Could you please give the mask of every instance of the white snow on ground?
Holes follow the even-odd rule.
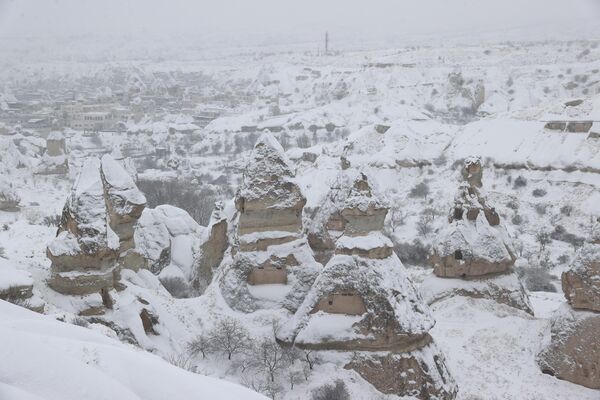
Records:
[[[438,346],[444,351],[448,367],[459,387],[458,399],[465,400],[475,399],[496,400],[597,400],[600,394],[596,391],[543,374],[535,362],[535,357],[541,348],[549,323],[548,319],[535,319],[523,312],[501,305],[489,300],[456,297],[432,305],[437,324],[431,333]],[[547,316],[551,308],[556,308],[562,301],[561,297],[532,294],[536,314]]]
[[[7,260],[0,258],[0,290],[8,289],[8,288],[16,286],[25,286],[33,284],[33,280],[30,273],[26,271],[16,269],[10,265],[10,264]]]
[[[600,47],[584,42],[515,43],[484,46],[440,46],[347,53],[326,57],[290,53],[255,55],[228,55],[227,59],[206,59],[196,62],[162,61],[112,65],[92,61],[29,64],[0,70],[0,77],[9,82],[29,81],[29,87],[46,82],[111,81],[120,72],[148,81],[139,86],[151,86],[162,73],[201,73],[216,92],[247,91],[263,97],[278,91],[282,115],[271,116],[261,101],[236,107],[193,135],[169,134],[168,129],[194,128],[187,116],[168,113],[126,122],[130,134],[99,133],[104,147],[94,146],[91,138],[80,131],[65,129],[70,176],[36,176],[30,170],[38,164],[45,141],[32,131],[0,137],[0,187],[21,197],[21,212],[0,212],[0,283],[14,282],[13,269],[32,274],[35,295],[46,300],[46,314],[71,321],[83,303],[97,306],[101,301],[99,294],[85,299],[59,295],[46,286],[50,266],[44,251],[57,232],[44,218],[58,216],[84,158],[129,145],[143,157],[166,143],[187,151],[178,170],[161,165],[141,170],[140,177],[212,180],[223,174],[235,190],[248,146],[239,152],[225,151],[238,138],[255,140],[237,131],[248,124],[263,127],[285,125],[290,157],[307,202],[303,215],[307,223],[340,172],[340,155],[345,155],[354,167],[362,167],[392,206],[387,222],[394,244],[411,244],[417,238],[427,247],[439,227],[445,226],[458,181],[456,160],[473,155],[482,155],[485,164],[483,185],[516,244],[520,267],[538,267],[538,255],[547,255],[552,284],[560,290],[560,275],[575,257],[575,244],[554,238],[542,253],[535,234],[561,226],[578,237],[589,237],[590,222],[600,214],[598,139],[584,134],[544,130],[544,118],[570,119],[594,117],[595,107],[577,116],[562,105],[568,99],[588,97],[597,104]],[[113,330],[91,323],[92,330],[66,325],[29,313],[18,329],[8,325],[17,323],[2,304],[0,311],[0,399],[48,398],[47,388],[57,391],[54,398],[69,398],[60,385],[70,390],[77,380],[64,378],[67,372],[86,382],[93,374],[101,377],[84,397],[75,386],[76,399],[89,398],[95,391],[116,398],[175,398],[156,386],[163,374],[186,390],[191,379],[200,380],[194,391],[206,390],[201,377],[178,371],[156,358],[101,336],[96,330],[115,337]],[[460,387],[458,400],[598,400],[599,393],[542,374],[534,361],[554,310],[565,301],[561,293],[531,292],[536,318],[484,300],[447,299],[436,304],[433,311],[437,323],[432,333]],[[234,313],[214,291],[193,299],[172,299],[151,272],[124,270],[123,281],[129,288],[115,295],[115,309],[104,317],[130,329],[142,348],[165,357],[182,351],[194,336],[211,328],[223,314],[241,320],[256,338],[271,334],[271,320],[290,317],[282,310],[264,310],[249,314]],[[147,252],[156,255],[173,239],[173,262],[163,271],[181,277],[191,272],[191,238],[208,233],[188,215],[170,206],[157,207],[148,223],[161,225],[148,236],[162,234],[164,240],[151,244]],[[310,389],[342,377],[355,399],[385,399],[352,372],[343,370],[340,353],[326,352],[308,381],[299,383],[282,398],[305,400]],[[447,98],[448,75],[459,69],[466,84],[483,80],[486,98],[478,114],[458,122],[448,120],[448,107],[464,104],[466,99]],[[193,360],[206,375],[241,382],[241,376],[219,354]],[[137,296],[147,300],[159,318],[158,336],[144,334],[139,317]],[[424,181],[430,190],[424,199],[411,195],[411,189]],[[419,222],[424,215],[432,217],[430,234],[421,234]],[[282,294],[283,288],[274,286],[263,291],[266,302]],[[333,133],[321,129],[313,136],[308,126],[334,124]],[[299,134],[308,134],[307,148],[295,147]],[[384,135],[375,131],[374,123],[391,126]],[[341,329],[352,321],[340,317],[339,325],[324,328]],[[18,380],[7,382],[5,373],[21,373]],[[347,96],[335,89],[342,80],[347,86]],[[424,270],[425,261],[404,262]],[[0,107],[13,95],[0,93]],[[391,64],[384,68],[367,66],[378,61]],[[416,283],[429,273],[413,272]],[[221,155],[210,149],[216,144],[223,144]],[[305,152],[317,157],[314,162],[302,159]],[[590,54],[581,60],[576,57],[589,47]],[[305,130],[287,129],[300,121]],[[89,190],[97,176],[80,188]],[[300,74],[311,76],[307,81],[295,80]],[[517,177],[526,180],[525,186],[515,185]],[[578,88],[567,89],[578,78]],[[65,364],[65,375],[55,366]],[[59,337],[56,330],[70,332]],[[546,195],[532,193],[542,188]]]
[[[366,336],[357,334],[352,327],[355,323],[359,322],[363,317],[362,315],[354,316],[342,314],[330,314],[319,311],[311,317],[308,323],[295,339],[299,342],[308,344],[315,343],[321,343],[325,341],[338,341],[351,340],[361,338],[365,338]]]
[[[59,322],[0,300],[0,360],[0,398],[4,400],[27,400],[31,399],[58,400],[104,400],[108,399],[129,400],[229,399],[233,400],[248,399],[266,399],[262,396],[238,385],[191,373],[178,368],[151,354],[121,343],[91,330]]]

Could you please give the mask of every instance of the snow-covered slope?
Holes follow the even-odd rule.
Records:
[[[60,322],[13,305],[0,300],[0,400],[108,400],[166,400],[204,399],[259,400],[265,397],[235,384],[191,373],[176,367],[153,355],[105,336],[92,330]]]

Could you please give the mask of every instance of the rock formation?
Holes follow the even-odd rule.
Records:
[[[62,133],[57,131],[55,131],[50,133],[46,139],[46,150],[42,157],[42,161],[37,173],[46,174],[66,174],[68,171],[68,161],[66,153],[66,144],[65,139]]]
[[[478,298],[487,298],[532,313],[527,295],[512,268],[516,259],[510,246],[508,234],[501,224],[498,213],[488,203],[481,188],[483,171],[480,159],[472,157],[466,160],[461,174],[464,181],[460,186],[448,219],[450,224],[439,233],[430,258],[436,276],[444,278],[462,278],[464,282],[452,281],[441,282],[432,277],[427,279],[424,284],[424,295],[430,303],[454,294]]]
[[[265,133],[259,139],[255,146],[250,159],[244,171],[242,183],[236,195],[235,202],[236,208],[239,212],[238,233],[243,244],[247,249],[254,248],[263,248],[272,243],[281,243],[296,239],[302,228],[302,210],[305,204],[306,200],[297,184],[293,182],[294,173],[282,147],[270,133]],[[275,235],[261,235],[262,232],[279,232]],[[247,234],[252,237],[243,238]]]
[[[453,399],[456,394],[456,387],[445,366],[444,359],[428,333],[434,324],[433,318],[408,278],[401,262],[392,250],[392,242],[381,232],[387,210],[373,192],[365,175],[346,171],[339,181],[349,184],[345,201],[333,201],[342,188],[336,187],[326,203],[338,205],[327,220],[329,228],[334,228],[341,234],[336,238],[334,253],[321,272],[293,317],[278,333],[278,340],[302,348],[318,350],[335,350],[354,353],[345,368],[354,370],[383,393],[424,398]]]
[[[231,253],[224,265],[224,271],[220,281],[221,290],[225,299],[232,308],[247,312],[251,312],[259,308],[285,308],[294,311],[301,302],[313,281],[320,266],[314,259],[305,237],[302,232],[302,211],[306,201],[299,187],[294,181],[294,174],[290,164],[281,146],[268,131],[260,137],[255,146],[244,172],[242,183],[236,195],[235,204],[238,216],[235,242]]]
[[[559,308],[552,319],[550,333],[550,341],[544,349],[538,356],[538,363],[543,372],[571,382],[595,389],[600,389],[600,322],[600,268],[600,246],[596,244],[586,244],[580,251],[569,271],[564,272],[562,276],[562,284],[564,293],[569,305],[564,305]]]
[[[109,224],[111,229],[116,233],[119,239],[119,251],[124,252],[134,247],[134,227],[141,215],[146,205],[146,200],[144,195],[136,186],[132,178],[125,170],[122,165],[118,164],[111,156],[104,156],[101,161],[101,173]]]
[[[580,309],[600,312],[600,246],[591,244],[584,246],[575,259],[570,269],[562,274],[562,285],[565,296],[570,305],[575,309]]]
[[[345,243],[349,243],[346,252],[350,252],[352,248],[352,237],[362,236],[371,232],[378,232],[382,227],[388,211],[377,197],[373,195],[371,187],[365,175],[348,172],[341,175],[333,185],[330,192],[314,217],[308,235],[308,240],[315,253],[318,260],[325,263],[331,258],[337,245],[339,251],[344,251]],[[379,252],[380,258],[384,258],[390,255],[392,251],[392,245],[379,248],[363,249],[359,251]],[[337,241],[342,235],[347,236],[341,241]]]
[[[199,225],[185,210],[169,205],[160,205],[153,209],[144,209],[134,233],[135,245],[135,251],[141,255],[143,262],[140,266],[148,269],[157,276],[170,293],[175,297],[189,297],[192,293],[192,283],[196,276],[196,268],[194,264],[194,255],[197,242],[207,234],[207,229]]]
[[[145,205],[145,197],[136,187],[130,176],[109,156],[105,155],[102,159],[92,158],[86,160],[63,209],[61,220],[56,238],[48,245],[47,254],[52,263],[52,273],[49,283],[52,288],[64,294],[85,295],[113,288],[118,280],[120,263],[130,260],[133,243],[133,228]]]
[[[223,204],[219,202],[215,205],[208,228],[196,256],[194,271],[195,275],[193,285],[196,292],[201,294],[211,282],[213,277],[213,272],[220,264],[229,245],[228,236],[228,224],[227,219],[223,212]]]

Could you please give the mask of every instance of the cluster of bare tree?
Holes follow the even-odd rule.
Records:
[[[303,379],[307,381],[315,365],[319,360],[316,354],[309,350],[301,350],[292,346],[281,346],[275,339],[275,335],[279,327],[276,321],[273,321],[273,336],[259,339],[252,337],[247,329],[237,320],[230,318],[225,318],[220,321],[210,330],[195,337],[188,345],[188,351],[195,356],[200,356],[204,359],[210,355],[214,355],[226,358],[241,375],[243,384],[274,399],[283,391],[287,384],[291,390],[295,384]]]

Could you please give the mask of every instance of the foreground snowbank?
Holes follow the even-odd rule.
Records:
[[[93,399],[146,400],[217,398],[221,400],[232,399],[264,399],[263,396],[237,385],[191,373],[175,367],[153,355],[123,344],[91,330],[59,322],[47,317],[0,300],[0,336],[2,343],[0,347],[0,398],[4,400],[45,399],[68,400]]]

